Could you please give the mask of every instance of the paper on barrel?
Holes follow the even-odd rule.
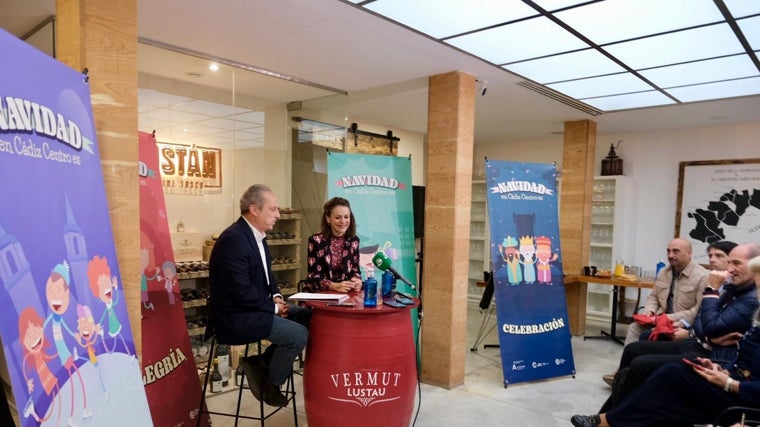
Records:
[[[288,300],[313,301],[317,301],[334,302],[341,303],[346,301],[351,298],[346,294],[328,293],[315,293],[299,292],[288,297]]]

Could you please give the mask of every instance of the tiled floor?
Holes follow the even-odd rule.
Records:
[[[581,337],[574,337],[572,341],[576,373],[576,378],[566,377],[511,385],[504,389],[499,348],[478,348],[478,352],[471,352],[483,316],[476,303],[470,303],[468,313],[468,332],[467,347],[462,349],[466,358],[465,383],[450,390],[422,384],[420,397],[414,410],[420,409],[413,426],[424,427],[453,426],[570,426],[569,419],[574,414],[595,413],[606,398],[610,389],[601,381],[601,375],[615,371],[622,350],[621,346],[609,340],[585,340]],[[213,396],[208,399],[209,408],[234,412],[237,396],[236,391]],[[274,427],[293,426],[292,407],[268,419],[266,425]],[[298,426],[308,426],[304,410],[301,377],[296,376]],[[258,403],[246,389],[242,403],[245,410],[258,409]],[[212,416],[213,427],[226,427],[234,425],[234,419],[218,416]],[[598,332],[604,325],[587,325],[587,331],[590,335]],[[492,331],[483,343],[497,343],[496,331]],[[259,426],[258,421],[242,420],[239,426]],[[618,332],[624,332],[622,325]]]

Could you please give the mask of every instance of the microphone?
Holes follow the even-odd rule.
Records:
[[[416,286],[403,276],[391,266],[392,262],[382,251],[375,253],[372,261],[374,265],[378,268],[383,271],[388,271],[392,273],[395,277],[403,282],[409,286],[414,290],[416,290]]]

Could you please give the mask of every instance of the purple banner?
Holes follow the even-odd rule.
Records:
[[[7,64],[0,68],[0,183],[0,199],[5,203],[0,213],[0,335],[22,426],[102,425],[117,426],[152,426],[124,298],[123,283],[117,262],[91,108],[89,87],[83,75],[69,68],[0,29],[0,47]]]

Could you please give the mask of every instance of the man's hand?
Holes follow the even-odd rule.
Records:
[[[727,281],[730,275],[727,271],[723,271],[711,270],[709,274],[707,282],[707,286],[717,290]]]
[[[287,316],[289,312],[289,305],[281,298],[279,298],[279,302],[276,298],[275,303],[278,307],[278,311],[277,314],[282,317],[287,317]]]
[[[736,345],[744,335],[738,332],[732,332],[725,335],[718,337],[709,339],[710,343],[717,345],[724,346],[729,346]]]
[[[673,341],[681,341],[689,337],[689,332],[687,329],[683,328],[675,328],[672,337]]]

